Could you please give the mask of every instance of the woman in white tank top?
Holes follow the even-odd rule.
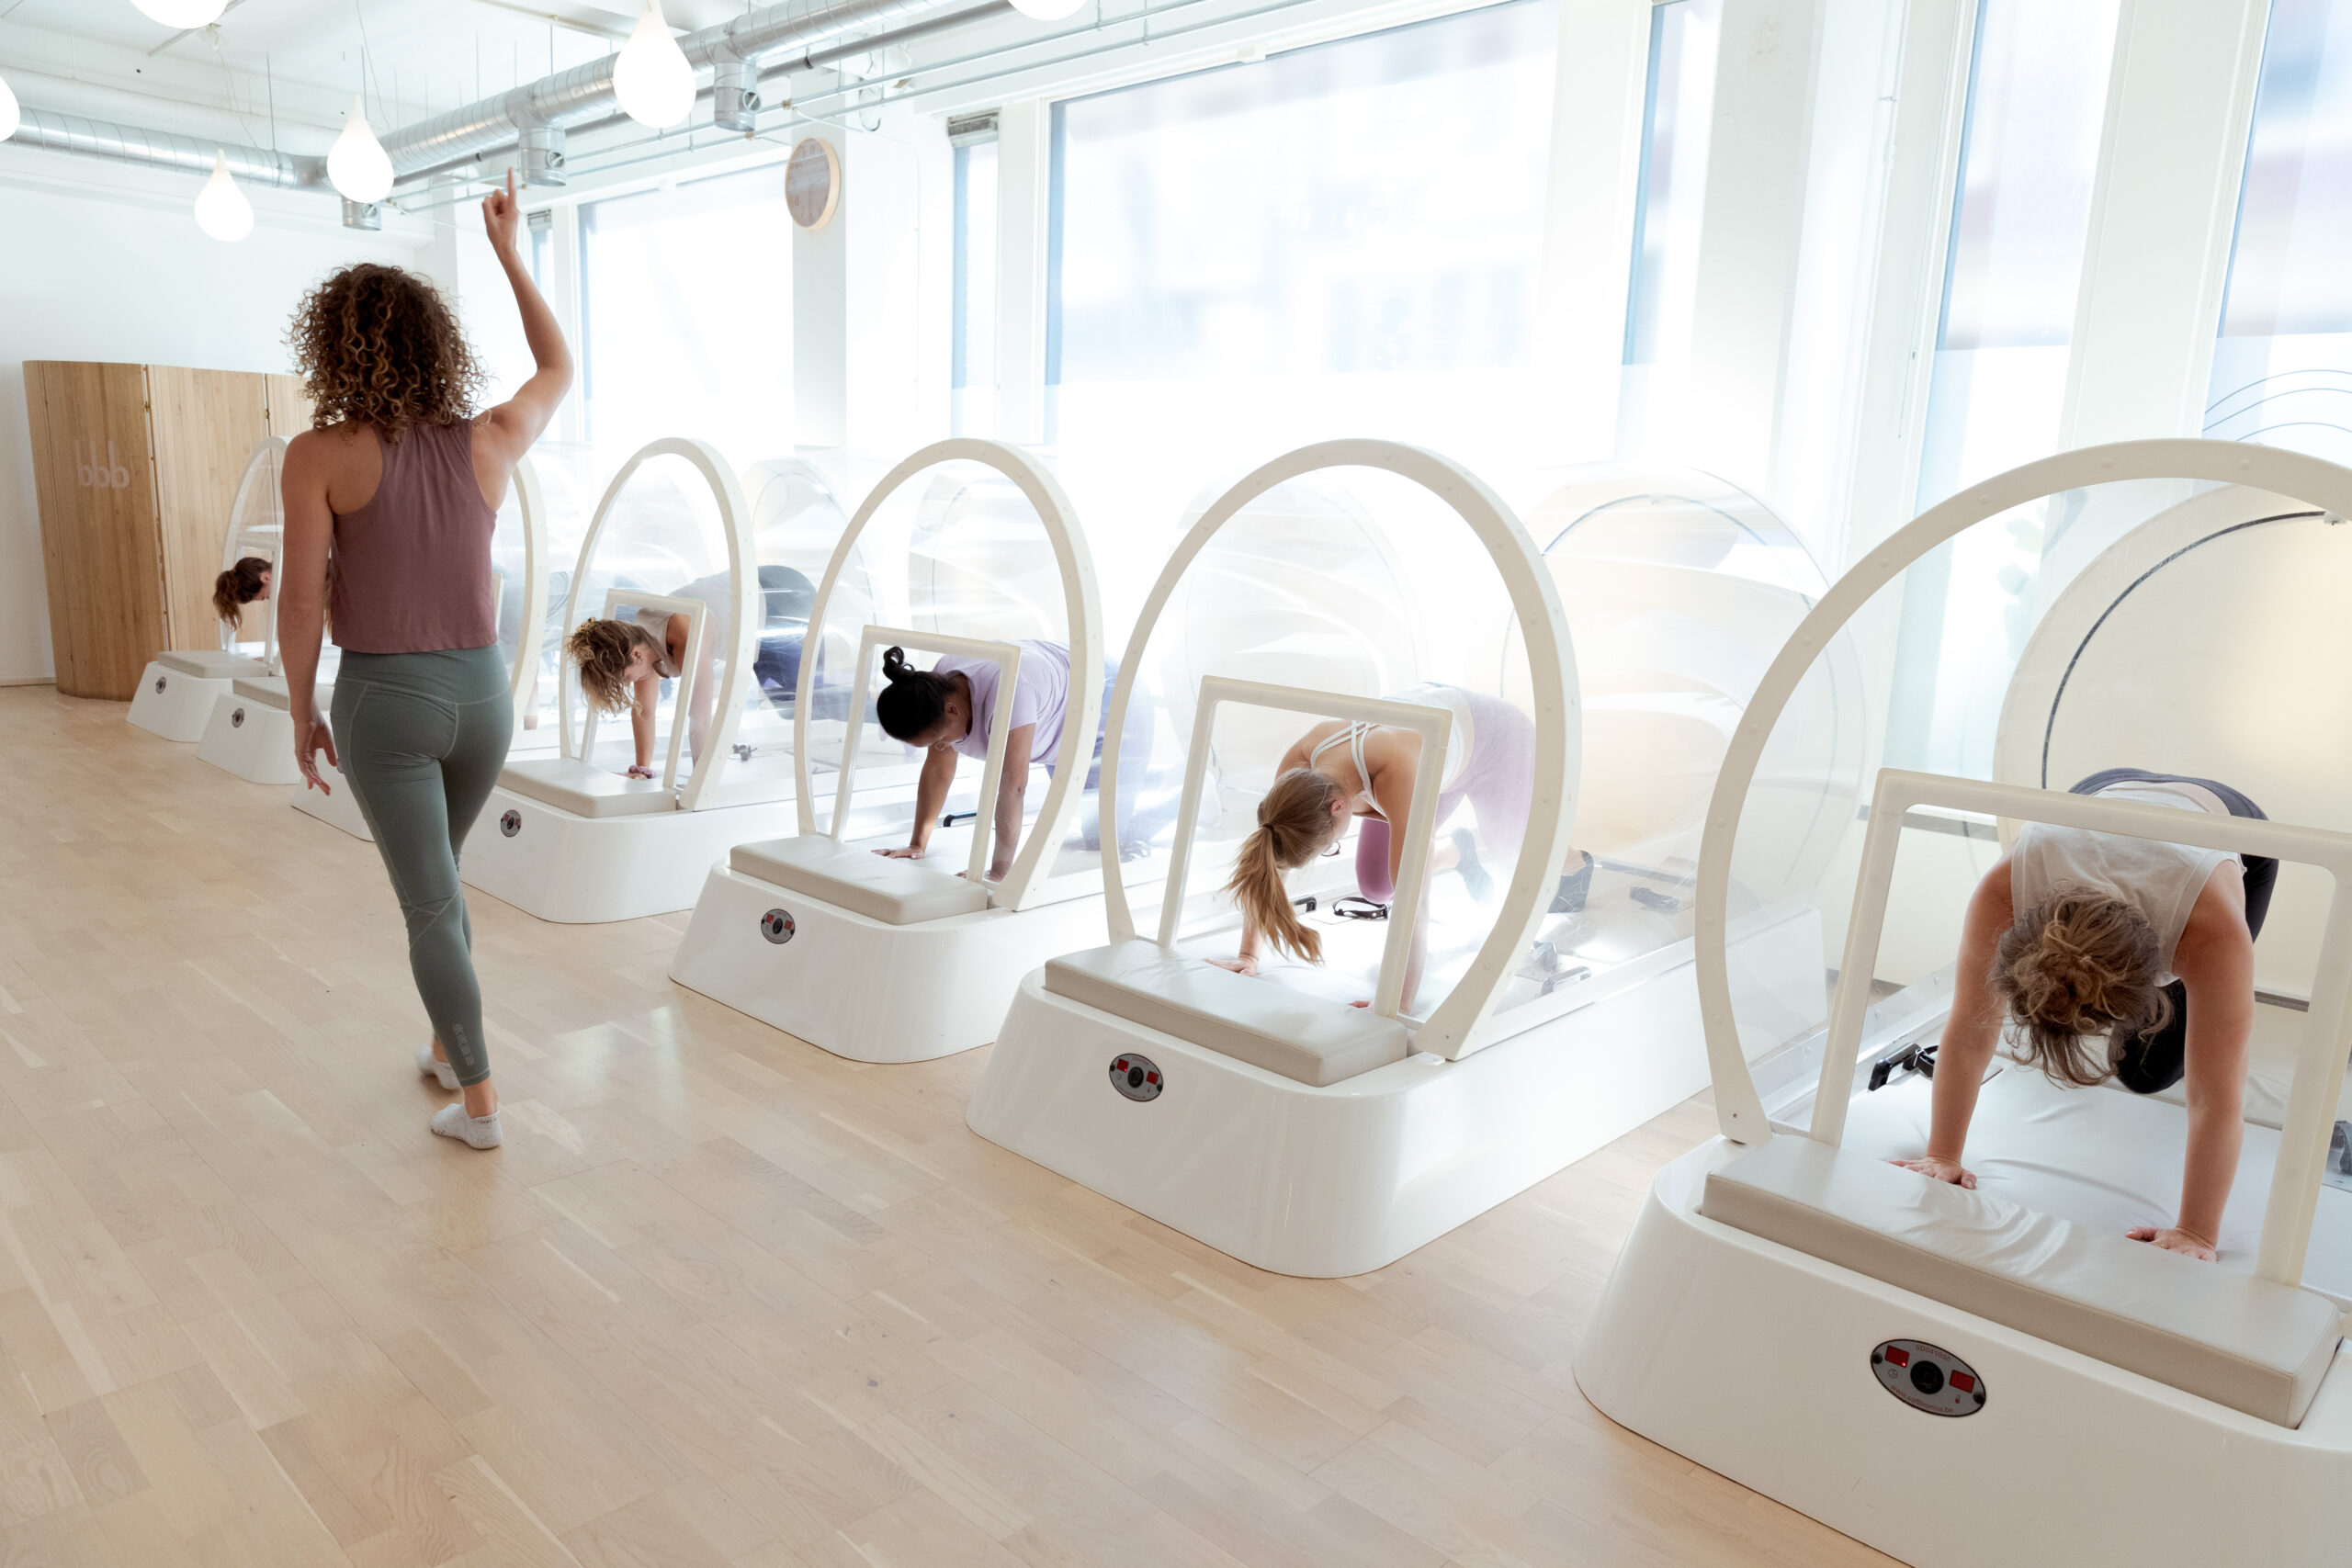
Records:
[[[1902,1164],[1937,1179],[1973,1187],[1961,1156],[1975,1099],[2006,1021],[2025,1060],[2058,1081],[2088,1088],[2112,1077],[2137,1093],[2155,1093],[2187,1077],[2191,1125],[2181,1201],[2175,1226],[2133,1229],[2132,1237],[2211,1261],[2240,1151],[2243,1089],[2254,1007],[2252,951],[2276,884],[2276,860],[2030,823],[1973,894],[1963,926],[1952,1007],[1939,1049],[1928,1153]],[[2224,784],[2132,769],[2110,769],[2081,781],[2069,792],[2225,816],[2264,817],[2253,801]]]

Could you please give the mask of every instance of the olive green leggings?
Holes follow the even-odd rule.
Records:
[[[390,654],[344,653],[335,682],[330,715],[342,773],[373,835],[406,923],[413,976],[429,1019],[461,1086],[481,1083],[491,1072],[482,1032],[481,990],[470,958],[470,927],[457,863],[463,841],[499,778],[511,739],[513,707],[504,664],[495,645],[474,649]]]

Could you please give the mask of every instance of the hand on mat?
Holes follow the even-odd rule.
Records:
[[[2162,1248],[2201,1260],[2218,1262],[2218,1248],[2191,1234],[2175,1227],[2144,1226],[2133,1227],[2126,1233],[2129,1239],[2151,1243]]]
[[[888,858],[897,858],[918,860],[924,858],[925,851],[924,846],[910,845],[874,850],[874,853]]]
[[[1889,1162],[1938,1180],[1973,1190],[1977,1185],[1976,1177],[1955,1161],[1928,1156]]]
[[[1252,957],[1238,957],[1230,959],[1209,958],[1204,961],[1213,965],[1239,975],[1254,976],[1260,973],[1257,960]]]
[[[295,749],[298,767],[304,779],[306,788],[315,787],[324,794],[332,795],[332,787],[323,781],[318,769],[315,753],[323,749],[330,766],[340,766],[330,728],[323,719],[313,716],[306,737],[298,725]]]

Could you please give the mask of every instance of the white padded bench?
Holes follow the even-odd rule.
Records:
[[[2336,1305],[2313,1292],[2277,1284],[1924,1177],[1867,1156],[1791,1134],[1775,1137],[1709,1174],[1700,1212],[1708,1218],[2286,1427],[2299,1424],[2334,1357],[2341,1326]]]
[[[631,778],[573,758],[537,758],[509,763],[502,770],[501,784],[514,792],[586,818],[607,818],[662,813],[676,809],[675,795],[657,779]]]
[[[288,708],[289,699],[284,678],[273,677],[236,678],[232,682],[232,693],[236,698],[282,710]]]
[[[220,650],[174,650],[158,653],[155,662],[167,670],[200,678],[214,679],[258,678],[267,675],[266,668],[261,660]]]
[[[1140,939],[1057,956],[1045,965],[1046,990],[1310,1086],[1324,1087],[1403,1059],[1410,1053],[1408,1034],[1398,1021],[1215,966],[1199,956]]]
[[[734,871],[786,890],[801,893],[888,925],[900,926],[985,911],[989,904],[985,886],[923,863],[878,855],[869,848],[840,842],[828,836],[809,834],[740,845],[730,852],[729,865]]]

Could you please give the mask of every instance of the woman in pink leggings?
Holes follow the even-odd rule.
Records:
[[[1409,728],[1332,720],[1315,726],[1288,749],[1258,810],[1258,827],[1243,840],[1227,889],[1245,918],[1238,956],[1212,962],[1243,975],[1258,974],[1260,938],[1313,963],[1321,960],[1318,934],[1298,919],[1283,875],[1323,853],[1339,839],[1351,815],[1363,819],[1355,860],[1360,896],[1382,905],[1393,898],[1404,842],[1393,827],[1412,798],[1421,762],[1422,737]],[[1484,897],[1492,881],[1475,852],[1480,840],[1498,862],[1514,859],[1523,840],[1532,795],[1535,733],[1532,719],[1506,701],[1450,686],[1428,683],[1388,699],[1448,708],[1453,717],[1431,829],[1441,831],[1465,802],[1476,813],[1477,836],[1465,826],[1453,830],[1453,857],[1432,856],[1432,870],[1458,870],[1475,897]],[[1567,914],[1582,908],[1591,875],[1592,859],[1579,852],[1579,869],[1561,876],[1550,910]],[[1419,989],[1426,915],[1418,916],[1403,992],[1408,1006]]]

